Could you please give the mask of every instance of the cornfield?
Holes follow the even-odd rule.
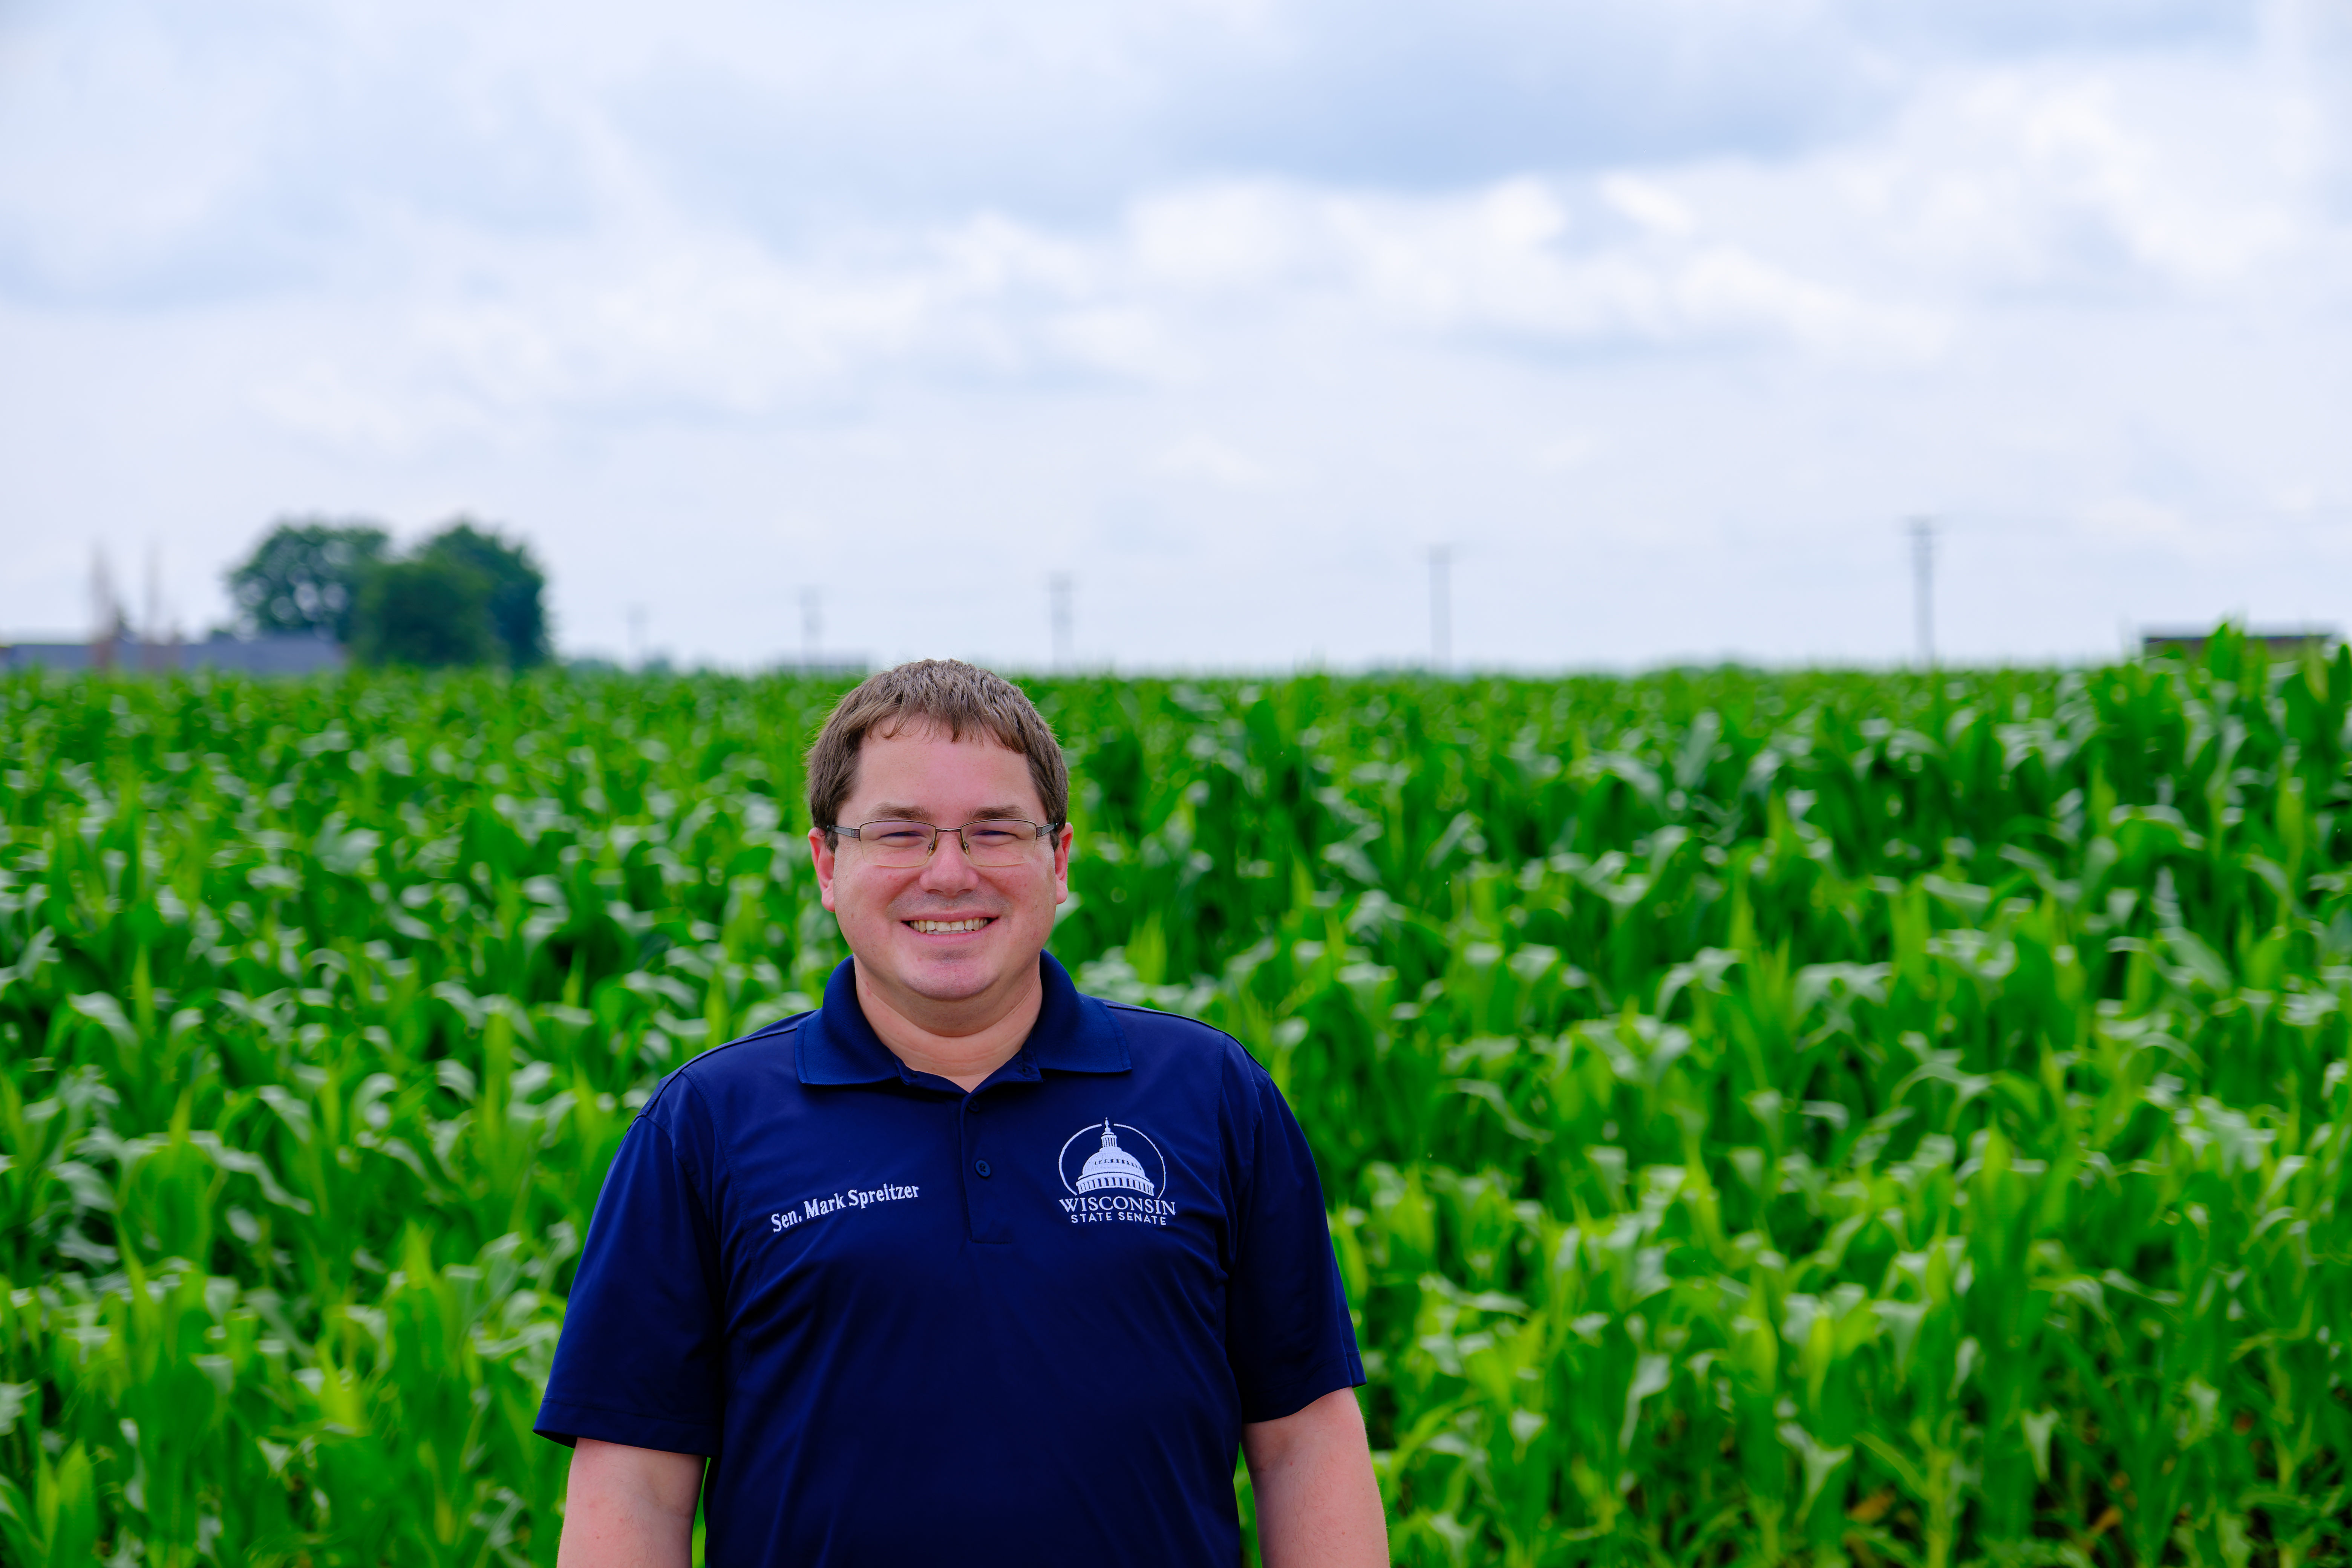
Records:
[[[2352,656],[2273,667],[2226,635],[2203,664],[1952,675],[1673,673],[1630,679],[1061,680],[1031,687],[1072,753],[1079,854],[1055,949],[1089,991],[1205,1016],[1268,1064],[1313,1139],[1372,1383],[1363,1394],[1398,1560],[1411,1563],[2310,1564],[2347,1556],[2352,1135]],[[587,1215],[630,1114],[662,1074],[714,1042],[807,1005],[843,950],[808,873],[799,758],[838,689],[781,679],[375,679],[317,684],[14,679],[0,694],[0,1552],[11,1564],[551,1564],[567,1457],[530,1432]]]

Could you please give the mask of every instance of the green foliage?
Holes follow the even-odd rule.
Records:
[[[362,663],[433,668],[500,663],[518,671],[546,663],[552,654],[543,595],[547,578],[527,546],[460,517],[403,558],[392,555],[385,530],[367,522],[299,519],[277,524],[249,559],[226,574],[245,630],[261,633],[301,633],[320,636],[350,647]]]
[[[226,573],[226,583],[245,630],[263,634],[310,634],[346,644],[351,640],[352,614],[362,579],[386,554],[390,537],[383,528],[362,520],[338,521],[314,518],[284,521],[276,525],[246,562]]]
[[[361,663],[373,666],[395,665],[423,669],[486,665],[497,658],[499,645],[491,611],[492,584],[488,579],[457,556],[428,551],[374,566],[362,584],[354,616],[356,633],[352,650]]]
[[[1313,1138],[1373,1384],[1364,1395],[1399,1559],[1411,1563],[2304,1564],[2344,1560],[2352,1411],[2346,1391],[2352,967],[2352,658],[2273,668],[2228,637],[2205,665],[1953,677],[1675,673],[1635,680],[1043,681],[1033,688],[1072,751],[1080,852],[1055,948],[1089,989],[1205,1015],[1268,1063]],[[0,1551],[8,1561],[283,1563],[552,1563],[564,1456],[527,1433],[587,1210],[631,1111],[660,1073],[720,1038],[806,1005],[842,949],[808,875],[798,759],[837,688],[788,681],[352,677],[337,683],[0,682]]]
[[[478,530],[470,521],[459,518],[419,547],[420,557],[438,557],[464,564],[488,584],[488,610],[490,623],[508,667],[520,670],[542,664],[552,656],[543,601],[546,576],[525,544],[508,541],[495,531]]]

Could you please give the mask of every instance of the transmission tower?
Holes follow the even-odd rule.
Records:
[[[1924,670],[1935,668],[1933,575],[1937,523],[1934,518],[1923,516],[1911,519],[1907,524],[1912,548],[1915,595],[1915,621],[1919,665]]]
[[[1055,573],[1049,577],[1049,610],[1054,667],[1066,671],[1073,664],[1073,580],[1067,573]]]
[[[1451,662],[1450,563],[1453,552],[1450,545],[1434,545],[1429,552],[1432,668],[1438,671],[1446,671]]]

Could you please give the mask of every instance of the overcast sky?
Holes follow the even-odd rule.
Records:
[[[798,655],[813,588],[828,651],[1049,660],[1048,578],[1069,575],[1077,658],[1121,668],[1353,666],[1429,656],[1431,546],[1450,546],[1454,661],[1528,668],[1686,659],[1900,661],[1914,646],[1906,516],[1939,518],[1936,637],[1947,658],[2032,660],[2113,654],[2131,627],[2242,615],[2267,623],[2352,621],[2352,5],[2154,0],[1007,0],[1002,4],[522,0],[0,0],[0,635],[85,629],[92,553],[102,546],[136,608],[154,559],[168,615],[194,631],[226,617],[218,574],[280,514],[367,515],[410,539],[461,511],[526,536],[551,570],[558,640],[568,652],[651,650],[740,667]]]

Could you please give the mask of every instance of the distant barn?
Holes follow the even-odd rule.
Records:
[[[2242,633],[2244,641],[2263,647],[2273,659],[2299,658],[2307,650],[2326,654],[2343,638],[2334,627],[2305,627],[2290,629],[2249,629]],[[2153,658],[2176,655],[2193,660],[2202,658],[2216,634],[2212,629],[2146,631],[2141,637],[2143,657]]]
[[[218,632],[200,643],[144,642],[127,637],[110,640],[0,642],[0,669],[42,668],[68,671],[104,668],[121,673],[152,673],[205,668],[252,674],[302,675],[343,668],[349,661],[345,649],[331,641],[308,635],[283,635],[242,638]]]

